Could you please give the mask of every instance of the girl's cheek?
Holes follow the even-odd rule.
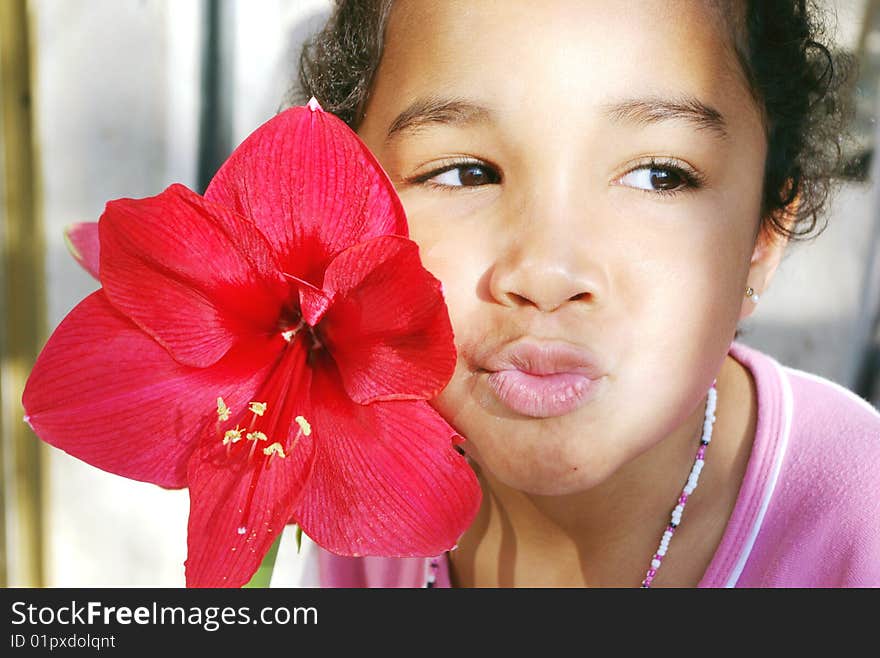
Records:
[[[481,268],[478,264],[474,254],[469,252],[466,246],[466,242],[463,238],[459,243],[458,253],[455,253],[453,243],[440,241],[423,249],[419,241],[424,266],[442,282],[445,299],[456,336],[464,335],[470,323],[467,318],[471,316],[478,303],[477,289],[479,285]]]
[[[487,203],[484,195],[469,195],[456,192],[428,192],[422,191],[408,192],[404,190],[399,194],[407,215],[410,238],[418,244],[423,265],[443,283],[447,304],[458,309],[468,296],[475,299],[480,278],[490,266],[492,256],[489,250],[492,240],[487,227],[493,225],[492,217],[486,210]],[[456,198],[444,199],[447,194]]]

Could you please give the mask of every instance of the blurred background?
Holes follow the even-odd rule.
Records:
[[[177,181],[201,192],[218,165],[245,136],[275,113],[293,88],[301,43],[327,19],[329,0],[0,0],[0,357],[0,427],[2,434],[0,504],[0,586],[183,586],[188,506],[187,491],[169,491],[104,473],[38,441],[22,420],[21,391],[39,348],[67,312],[98,285],[67,254],[62,229],[72,222],[97,220],[110,198],[152,196]],[[741,325],[740,341],[767,352],[786,365],[816,373],[849,388],[876,406],[880,403],[880,188],[873,158],[880,73],[880,0],[837,0],[828,4],[836,47],[856,57],[860,71],[852,92],[856,114],[841,173],[842,184],[830,207],[829,227],[816,241],[792,247],[754,316]]]

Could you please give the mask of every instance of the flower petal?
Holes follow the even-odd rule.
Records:
[[[267,343],[254,352],[237,351],[208,370],[181,366],[165,350],[114,308],[100,289],[81,302],[60,324],[41,353],[24,389],[23,400],[27,421],[41,439],[101,469],[126,477],[169,487],[185,487],[187,462],[204,427],[216,420],[216,398],[221,395],[232,408],[245,405],[264,376],[265,366],[278,351],[278,344]]]
[[[114,305],[166,348],[180,363],[203,367],[213,364],[243,337],[274,332],[290,287],[281,275],[270,248],[252,222],[221,206],[211,204],[181,185],[173,185],[160,195],[140,200],[122,199],[108,203],[100,222],[100,272],[107,296]]]
[[[324,288],[333,300],[321,323],[328,347],[338,366],[346,390],[352,399],[362,404],[378,400],[401,399],[429,399],[439,393],[453,374],[456,358],[452,328],[439,281],[422,267],[416,243],[398,236],[382,236],[352,247],[336,257],[327,270]]]
[[[432,556],[452,548],[473,520],[479,506],[481,494],[475,474],[464,458],[454,447],[455,431],[424,401],[401,401],[379,402],[365,406],[352,403],[342,388],[342,384],[332,366],[315,370],[312,392],[316,457],[311,477],[302,498],[294,511],[294,517],[307,535],[324,548],[341,555]]]
[[[74,223],[66,228],[64,234],[67,247],[80,266],[92,275],[95,279],[99,279],[99,239],[97,222]]]
[[[300,426],[295,423],[285,423],[283,431],[276,428],[265,441],[242,439],[226,446],[219,436],[207,436],[192,457],[188,472],[191,503],[188,534],[187,585],[193,587],[240,587],[250,579],[273,542],[288,522],[312,467],[315,448],[312,435],[298,432]],[[308,393],[311,373],[307,366],[305,348],[296,355],[300,366],[284,378],[291,383],[279,414],[280,418],[291,419],[295,413],[308,417]],[[271,452],[275,440],[281,448],[281,454]]]
[[[279,261],[286,272],[321,287],[324,268],[334,255],[352,245],[375,236],[390,234],[408,235],[405,214],[392,184],[371,153],[351,129],[339,119],[315,106],[289,108],[262,125],[241,144],[219,170],[206,191],[205,197],[253,219],[277,252]]]
[[[190,493],[191,501],[188,531],[188,555],[186,563],[186,581],[188,587],[240,587],[248,582],[277,536],[283,531],[302,489],[313,461],[314,443],[309,440],[304,442],[298,456],[284,458],[274,457],[268,468],[261,464],[238,464],[238,468],[193,456],[194,467],[190,473]],[[246,512],[249,500],[251,508]]]

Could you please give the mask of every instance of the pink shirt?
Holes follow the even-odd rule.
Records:
[[[729,354],[751,371],[756,383],[758,405],[755,441],[738,497],[721,542],[698,586],[702,587],[880,587],[880,415],[872,406],[846,389],[826,379],[784,366],[769,356],[735,341]],[[424,587],[429,561],[422,558],[343,558],[317,548],[319,584],[325,587]],[[435,587],[450,587],[448,564],[442,557]]]

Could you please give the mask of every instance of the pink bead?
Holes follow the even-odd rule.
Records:
[[[652,568],[648,571],[647,576],[647,578],[652,579],[653,579],[656,574],[656,570]]]
[[[688,499],[688,495],[684,493],[682,493],[679,499],[679,503],[683,505],[685,505],[686,504]]]

